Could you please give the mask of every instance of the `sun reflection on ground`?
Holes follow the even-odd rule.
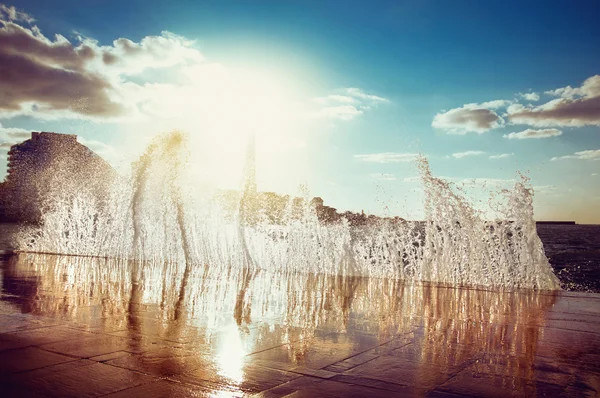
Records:
[[[237,384],[241,383],[244,379],[244,358],[247,354],[240,338],[238,327],[234,324],[230,324],[225,330],[221,337],[217,350],[216,361],[219,368],[218,373],[222,376]]]

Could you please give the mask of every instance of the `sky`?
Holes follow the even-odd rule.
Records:
[[[258,190],[296,194],[300,183],[338,209],[415,218],[423,217],[423,189],[418,179],[417,156],[426,156],[433,172],[465,190],[472,201],[485,205],[491,193],[510,186],[524,174],[534,188],[535,217],[540,220],[574,220],[581,223],[600,223],[600,33],[600,3],[596,1],[361,1],[188,1],[168,2],[142,1],[80,0],[76,1],[18,1],[0,5],[0,174],[5,173],[6,153],[11,144],[25,140],[31,131],[50,131],[73,134],[120,170],[126,170],[156,135],[177,129],[188,133],[192,167],[203,187],[239,188],[246,143],[251,134],[256,135]]]

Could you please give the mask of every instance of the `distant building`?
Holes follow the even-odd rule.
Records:
[[[46,206],[52,206],[53,200],[65,193],[85,189],[101,197],[108,191],[109,186],[116,174],[110,165],[87,147],[76,141],[78,136],[46,132],[32,132],[31,139],[12,146],[8,153],[8,172],[5,180],[2,185],[0,208],[0,216],[5,220],[34,222],[38,221]]]

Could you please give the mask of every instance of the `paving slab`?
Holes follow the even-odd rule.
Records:
[[[75,361],[73,357],[50,352],[41,349],[36,347],[27,347],[0,352],[0,374],[5,376],[8,374],[41,368],[48,366],[66,362]]]
[[[206,269],[185,282],[183,272],[169,274],[169,266],[156,278],[156,265],[117,263],[87,259],[71,263],[69,259],[38,255],[27,261],[14,257],[9,268],[0,263],[1,282],[10,287],[10,293],[0,293],[0,397],[85,396],[133,397],[186,396],[334,397],[389,396],[415,397],[600,396],[600,294],[437,286],[382,279],[295,273],[246,273],[234,269],[220,270]],[[130,282],[145,272],[153,278]]]
[[[197,386],[183,384],[167,380],[158,380],[151,383],[140,385],[103,396],[106,398],[129,398],[133,397],[156,398],[185,398],[208,397],[213,397],[212,390],[204,390]]]
[[[28,379],[26,383],[12,383],[21,387],[25,390],[47,396],[56,397],[96,397],[154,381],[155,379],[150,376],[144,375],[140,373],[107,365],[100,363],[95,363],[90,365],[73,367],[68,369],[58,369],[50,373],[47,372],[38,376],[34,375]]]

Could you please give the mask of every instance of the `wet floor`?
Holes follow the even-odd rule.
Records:
[[[499,291],[410,284],[384,279],[194,267],[48,255],[22,254],[5,258],[0,267],[0,397],[53,396],[168,397],[207,396],[430,396],[599,396],[600,387],[600,295],[570,292]]]

